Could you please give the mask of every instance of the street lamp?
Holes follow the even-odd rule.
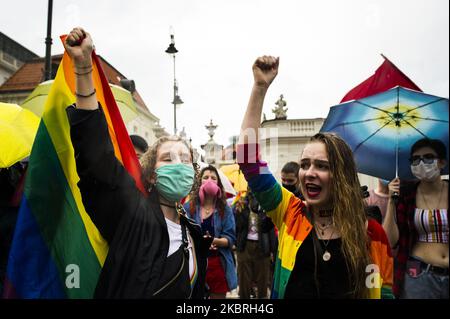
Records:
[[[174,106],[174,135],[178,134],[177,133],[176,118],[176,106],[184,103],[181,99],[178,94],[178,87],[176,79],[175,68],[175,55],[178,51],[175,47],[174,32],[172,26],[170,29],[170,33],[171,42],[169,46],[165,51],[167,53],[171,55],[172,55],[173,59],[174,71],[174,78],[173,95],[173,99],[172,103]]]
[[[51,50],[52,40],[51,36],[52,20],[52,16],[53,0],[49,0],[48,2],[48,6],[47,27],[47,36],[45,40],[46,48],[45,62],[45,66],[44,77],[45,81],[50,80],[52,77],[51,64]]]

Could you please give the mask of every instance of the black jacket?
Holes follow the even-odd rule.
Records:
[[[262,209],[257,211],[258,233],[258,241],[259,247],[264,256],[270,256],[270,253],[275,253],[277,246],[277,239],[275,234],[274,227],[272,220],[265,213]],[[248,205],[243,208],[241,212],[236,212],[235,218],[236,222],[236,250],[240,252],[244,251],[246,245],[248,232],[250,210]]]
[[[158,194],[155,190],[146,197],[137,189],[135,182],[115,156],[113,147],[109,137],[106,120],[100,108],[93,111],[77,110],[72,106],[67,109],[71,130],[71,138],[75,153],[77,169],[80,180],[78,184],[86,211],[109,245],[109,251],[100,275],[95,294],[95,298],[151,298],[160,287],[158,280],[166,267],[165,263],[169,247],[169,237],[165,220],[159,204]],[[204,293],[206,266],[206,259],[209,243],[204,241],[198,225],[187,221],[187,226],[193,239],[198,263],[198,278],[192,296],[194,298],[202,298]],[[169,294],[175,298],[179,297],[176,290]]]

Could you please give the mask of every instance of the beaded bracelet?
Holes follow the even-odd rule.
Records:
[[[78,93],[79,92],[75,92],[75,95],[78,97],[83,98],[87,98],[92,96],[96,93],[96,89],[94,88],[93,92],[87,95],[83,95]]]
[[[75,66],[75,68],[80,69],[85,69],[92,68],[92,64],[88,65],[82,66]]]
[[[91,69],[85,72],[81,73],[76,72],[74,71],[75,74],[81,76],[81,75],[85,75],[90,73],[94,70],[93,69],[92,67]]]

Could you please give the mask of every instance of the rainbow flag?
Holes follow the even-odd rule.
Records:
[[[70,128],[65,109],[75,102],[75,77],[70,57],[65,53],[47,99],[30,157],[24,192],[9,257],[4,290],[4,298],[92,298],[94,293],[98,278],[108,252],[108,246],[86,212],[82,202],[80,191],[77,186],[79,179],[77,174],[73,148],[70,137]],[[98,58],[94,51],[92,55],[94,68],[93,75],[98,100],[102,107],[108,124],[109,132],[116,156],[135,180],[138,188],[145,194],[141,178],[141,169],[128,134]],[[61,36],[61,40],[65,41],[65,36]]]

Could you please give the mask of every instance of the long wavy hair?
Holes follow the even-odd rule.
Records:
[[[217,199],[216,203],[216,207],[219,213],[219,215],[223,220],[225,208],[227,204],[225,191],[222,183],[217,169],[213,165],[209,165],[203,168],[202,168],[198,176],[197,184],[196,182],[194,187],[193,187],[189,197],[190,197],[189,212],[192,218],[195,215],[199,197],[200,188],[202,184],[202,179],[205,172],[206,171],[214,172],[217,177],[217,184],[221,191],[221,197]]]
[[[157,153],[162,144],[169,141],[176,142],[180,142],[184,144],[188,149],[191,155],[192,163],[195,173],[194,183],[192,189],[197,188],[196,184],[198,181],[199,168],[198,164],[194,162],[194,154],[193,150],[191,146],[187,141],[182,138],[178,136],[163,136],[158,139],[142,156],[140,160],[142,171],[142,176],[145,187],[151,191],[153,187],[151,184],[150,179],[156,177],[155,168],[157,160]]]
[[[324,144],[327,152],[330,169],[330,192],[333,218],[335,225],[341,236],[342,245],[341,249],[349,271],[350,277],[350,284],[354,287],[353,296],[356,298],[368,298],[368,290],[365,284],[367,275],[366,268],[371,262],[369,250],[369,239],[366,228],[366,221],[365,206],[357,173],[356,165],[353,156],[353,152],[345,141],[337,135],[332,133],[319,133],[310,138],[310,143],[319,142]]]

